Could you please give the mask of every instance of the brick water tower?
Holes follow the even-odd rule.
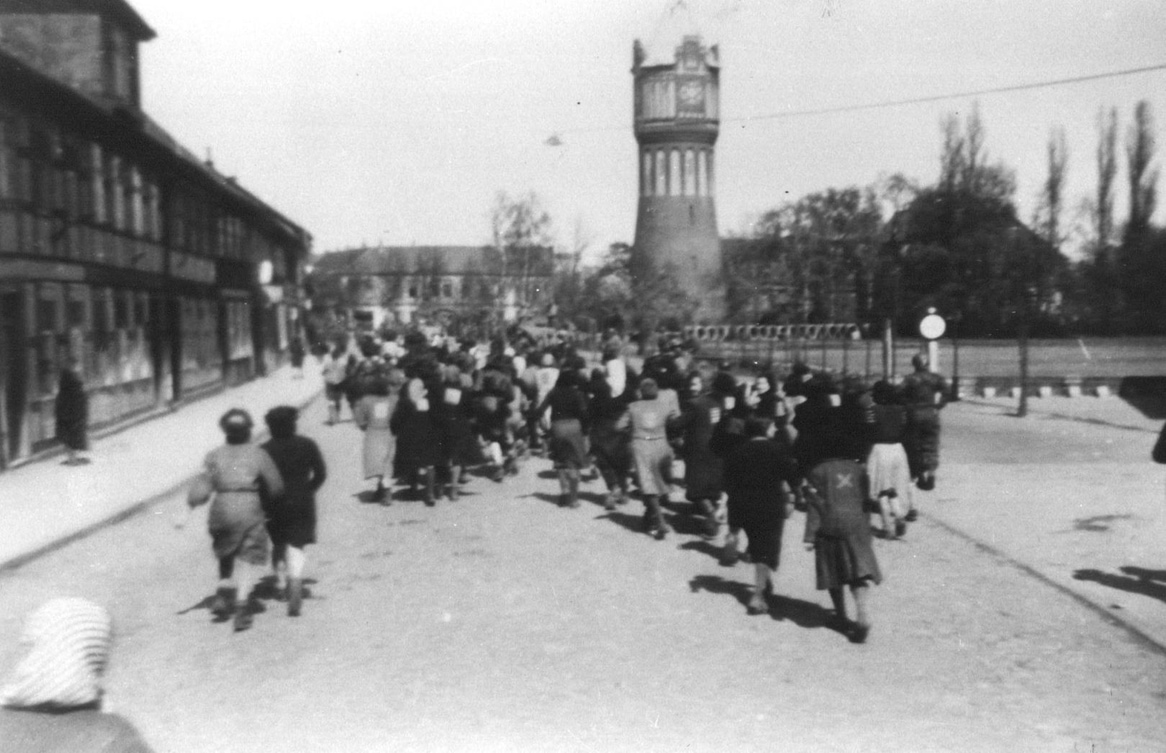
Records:
[[[639,152],[639,200],[633,250],[633,269],[665,271],[674,275],[684,290],[700,305],[695,314],[697,321],[720,321],[725,310],[720,241],[717,229],[715,206],[715,145],[719,129],[719,63],[717,46],[704,47],[700,36],[685,34],[670,60],[651,59],[638,39],[633,47],[634,105],[634,132]]]

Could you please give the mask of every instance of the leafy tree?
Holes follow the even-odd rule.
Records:
[[[762,215],[753,242],[734,244],[726,262],[730,311],[738,320],[799,323],[852,321],[865,318],[870,307],[869,292],[882,217],[874,188],[851,187],[814,193]]]

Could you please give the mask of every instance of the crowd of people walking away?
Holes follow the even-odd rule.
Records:
[[[641,530],[659,540],[676,530],[669,518],[687,509],[696,530],[709,542],[720,540],[719,560],[726,567],[746,558],[755,570],[747,612],[760,615],[778,608],[776,582],[786,524],[797,509],[806,513],[803,541],[814,553],[817,588],[828,591],[839,630],[862,643],[871,629],[869,587],[882,581],[872,538],[902,539],[915,515],[914,490],[933,488],[938,461],[939,411],[945,403],[946,385],[921,356],[901,386],[816,373],[799,361],[784,379],[773,373],[736,374],[729,365],[694,361],[676,341],[667,342],[637,370],[624,357],[620,340],[609,336],[592,366],[567,341],[550,344],[433,340],[415,331],[402,338],[349,340],[319,351],[330,426],[339,426],[346,411],[360,434],[364,499],[388,506],[408,498],[434,507],[443,498],[455,501],[474,474],[502,484],[527,460],[544,455],[556,470],[561,508],[577,509],[585,476],[593,469],[604,484],[603,508],[610,513],[636,497],[642,504]],[[190,508],[210,502],[209,526],[220,579],[212,607],[222,620],[234,614],[236,630],[250,628],[255,566],[271,566],[277,591],[293,616],[302,610],[305,547],[316,540],[315,496],[329,474],[316,443],[296,434],[296,409],[282,406],[266,414],[271,439],[261,447],[250,444],[251,418],[244,410],[232,410],[221,419],[227,443],[208,454],[204,474],[189,492]],[[855,620],[848,619],[845,590],[855,601]],[[683,477],[673,471],[683,461]]]

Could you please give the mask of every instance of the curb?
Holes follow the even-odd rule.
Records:
[[[1030,409],[1030,415],[1035,414],[1052,419],[1077,422],[1144,433],[1157,434],[1161,428],[1150,428],[1114,422],[1099,418],[1078,416],[1061,413],[1042,411],[1034,411]],[[1000,408],[1001,406],[995,403],[968,397],[963,397],[959,402],[990,408]]]
[[[14,570],[32,561],[91,535],[101,529],[121,522],[135,516],[186,487],[197,477],[196,473],[184,477],[162,490],[151,495],[145,499],[130,503],[124,508],[100,520],[27,552],[10,558],[0,563],[0,573]],[[298,410],[303,410],[320,398],[324,393],[321,389],[295,406]],[[253,441],[260,441],[269,434],[265,426],[254,436]]]

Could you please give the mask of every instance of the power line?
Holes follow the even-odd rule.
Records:
[[[880,109],[947,100],[1031,90],[1076,84],[1091,81],[1129,76],[1166,69],[1166,62],[1147,66],[1038,82],[995,87],[967,91],[869,103],[790,111],[721,119],[720,123],[741,123],[768,120],[776,120],[869,110]],[[557,146],[563,143],[558,138],[564,134],[621,130],[625,130],[627,126],[571,129],[558,131],[547,141],[548,145]]]

